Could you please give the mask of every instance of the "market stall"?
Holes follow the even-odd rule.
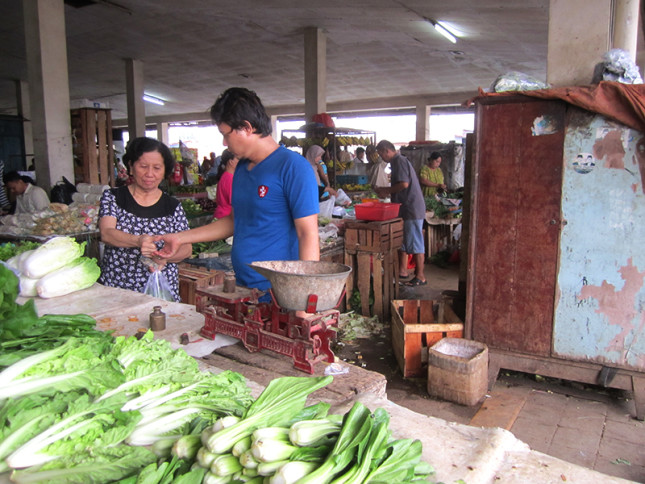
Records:
[[[511,433],[505,430],[470,427],[419,414],[392,403],[384,395],[384,377],[355,366],[347,366],[347,372],[337,374],[331,384],[314,392],[309,399],[310,403],[325,401],[332,404],[332,413],[344,414],[359,401],[370,410],[383,409],[389,414],[390,429],[394,439],[418,439],[423,445],[423,460],[436,469],[432,479],[438,482],[454,482],[462,478],[467,483],[582,482],[626,482],[528,449],[527,445],[515,439]],[[135,334],[139,328],[147,326],[147,317],[153,306],[160,305],[168,317],[167,330],[156,334],[155,338],[166,339],[177,345],[181,333],[195,331],[201,326],[203,317],[192,306],[162,301],[140,294],[96,285],[90,288],[60,299],[34,299],[39,314],[50,313],[64,314],[85,312],[96,317],[98,328],[114,330],[118,334]],[[248,380],[261,381],[260,385],[255,385],[255,395],[276,378],[293,374],[292,366],[284,364],[284,359],[265,353],[249,353],[238,346],[227,346],[218,353],[202,358],[202,367],[217,373],[229,368],[242,373]],[[314,377],[323,374],[328,365],[322,364]],[[233,361],[236,353],[238,358],[245,354],[245,362]],[[9,482],[6,473],[0,475],[0,482]],[[28,299],[20,298],[16,302],[25,303]],[[365,384],[369,380],[375,384]]]

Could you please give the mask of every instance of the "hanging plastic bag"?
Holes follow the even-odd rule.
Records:
[[[153,297],[173,302],[175,300],[170,287],[168,280],[162,271],[163,267],[146,257],[141,257],[141,262],[152,271],[144,288],[144,293]]]
[[[61,203],[69,205],[74,201],[72,197],[73,193],[77,192],[75,185],[70,182],[64,177],[62,177],[62,181],[57,182],[51,189],[51,201],[55,203]]]

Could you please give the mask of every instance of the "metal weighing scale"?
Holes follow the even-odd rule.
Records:
[[[321,261],[259,261],[248,265],[270,281],[272,303],[257,302],[264,293],[255,289],[247,289],[236,285],[234,274],[226,273],[224,283],[196,289],[196,310],[205,315],[205,324],[199,333],[206,338],[213,339],[219,333],[238,338],[250,352],[266,349],[291,357],[297,369],[313,374],[315,362],[323,360],[333,364],[334,356],[329,343],[335,339],[340,312],[336,309],[344,297],[346,280],[352,268],[343,264]]]

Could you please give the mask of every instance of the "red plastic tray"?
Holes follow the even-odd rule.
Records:
[[[392,219],[398,217],[400,204],[396,203],[369,202],[355,205],[355,213],[356,219],[362,220],[379,221]]]

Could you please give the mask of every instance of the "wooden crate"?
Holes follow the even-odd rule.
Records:
[[[448,337],[459,338],[463,337],[463,323],[457,316],[450,305],[443,301],[439,302],[431,300],[393,300],[391,313],[392,341],[395,356],[403,374],[404,378],[413,377],[425,377],[427,373],[425,361],[429,347],[443,338]]]
[[[224,278],[224,271],[221,271],[200,267],[185,263],[179,264],[179,294],[182,303],[195,305],[195,292],[196,288],[200,288],[218,284],[223,284]]]
[[[74,171],[76,183],[87,183],[114,186],[114,159],[111,114],[109,109],[80,108],[71,110],[71,124],[73,140]]]
[[[345,250],[354,253],[358,251],[378,253],[384,253],[394,249],[401,247],[403,240],[403,220],[399,218],[383,221],[363,221],[347,222],[345,225]]]
[[[346,222],[345,227],[344,241],[345,245],[345,264],[352,267],[352,273],[347,282],[346,303],[348,305],[355,289],[359,291],[361,298],[361,315],[366,316],[378,316],[381,321],[388,321],[390,317],[390,301],[398,297],[399,292],[398,279],[398,248],[402,245],[403,237],[403,219],[397,218],[384,221],[366,221]],[[373,294],[373,305],[369,303],[371,294]]]

